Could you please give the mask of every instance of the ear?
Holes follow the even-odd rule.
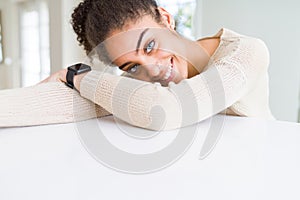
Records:
[[[161,7],[159,7],[157,8],[160,13],[161,14],[163,23],[169,28],[173,30],[175,30],[175,21],[172,15],[167,11],[163,8]]]

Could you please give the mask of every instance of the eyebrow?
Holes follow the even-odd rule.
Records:
[[[137,43],[136,50],[136,54],[140,48],[141,42],[145,33],[150,29],[148,28],[146,28],[140,35],[139,39]]]

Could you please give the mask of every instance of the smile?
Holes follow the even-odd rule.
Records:
[[[171,60],[171,64],[168,68],[167,71],[162,79],[163,81],[168,82],[172,80],[174,72],[173,74],[173,57]]]
[[[168,70],[165,74],[162,80],[164,80],[164,81],[170,78],[170,75],[171,77],[173,67],[171,65],[170,67],[169,65]]]

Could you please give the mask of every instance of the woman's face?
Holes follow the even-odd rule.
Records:
[[[116,65],[122,70],[127,72],[134,78],[150,82],[159,82],[162,86],[167,86],[169,82],[179,83],[183,79],[188,78],[188,62],[184,59],[185,49],[181,41],[181,37],[173,30],[172,19],[165,16],[163,16],[163,24],[159,24],[150,16],[145,16],[135,23],[130,23],[124,26],[122,30],[113,31],[105,42],[106,51],[113,62]]]

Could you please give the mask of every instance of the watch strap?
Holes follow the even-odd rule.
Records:
[[[66,78],[67,80],[66,85],[71,88],[74,89],[74,77],[76,74],[76,72],[69,70],[67,72]]]

